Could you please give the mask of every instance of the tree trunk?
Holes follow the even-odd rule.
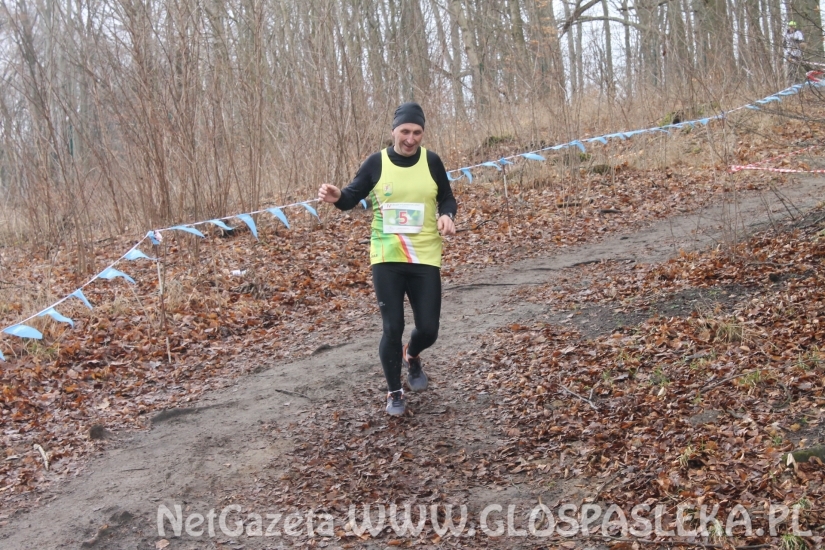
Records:
[[[579,66],[577,58],[576,45],[574,35],[572,32],[567,32],[567,45],[568,61],[567,65],[569,68],[570,80],[569,84],[571,97],[574,97],[578,95],[578,89],[579,79],[578,70]],[[567,1],[562,1],[563,4],[565,20],[570,20],[571,14],[570,6]]]
[[[468,61],[472,78],[471,94],[475,104],[476,116],[483,112],[486,99],[486,92],[483,79],[483,69],[473,37],[473,33],[469,27],[468,22],[464,8],[460,0],[452,0],[450,4],[450,13],[453,20],[459,31],[459,34],[462,40],[464,51]]]
[[[634,81],[633,62],[634,56],[631,41],[630,9],[628,0],[622,0],[622,13],[624,21],[625,74],[625,80],[626,94],[629,98],[632,95],[634,87]]]
[[[605,56],[606,60],[606,81],[607,94],[609,101],[612,101],[615,93],[615,78],[613,62],[612,36],[610,22],[607,18],[611,15],[609,13],[609,8],[607,0],[602,0],[602,5],[603,17],[605,18],[604,25]]]

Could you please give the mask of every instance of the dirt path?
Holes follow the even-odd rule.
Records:
[[[0,547],[9,549],[50,548],[163,548],[166,544],[158,534],[157,521],[159,505],[206,514],[211,507],[219,512],[260,479],[277,479],[279,458],[294,448],[293,438],[270,438],[262,426],[288,426],[314,408],[367,388],[363,401],[374,406],[373,417],[380,418],[382,378],[375,351],[379,326],[377,318],[370,324],[372,336],[349,342],[329,342],[336,347],[288,364],[269,364],[263,357],[257,373],[238,380],[233,387],[207,396],[191,409],[179,409],[156,416],[149,431],[114,436],[106,452],[92,461],[79,476],[41,496],[39,506],[0,520]],[[621,259],[644,263],[660,262],[682,250],[696,249],[730,240],[787,215],[815,207],[825,195],[825,179],[805,179],[782,190],[784,201],[775,193],[728,195],[726,203],[662,221],[635,233],[614,236],[548,257],[485,270],[468,283],[446,287],[441,338],[429,354],[434,390],[410,403],[422,413],[409,422],[408,431],[439,423],[457,446],[485,445],[485,439],[497,437],[484,424],[482,399],[455,407],[454,414],[427,418],[428,407],[435,413],[463,390],[451,387],[449,356],[475,348],[477,337],[494,328],[514,322],[526,322],[551,316],[550,307],[507,300],[514,288],[553,281],[559,271],[584,262]],[[216,536],[174,538],[167,527],[168,548],[277,548],[294,546],[290,540],[223,536],[215,520]],[[533,487],[516,486],[497,488],[499,500],[527,500],[536,494]],[[474,487],[459,495],[473,505],[488,500],[491,488]],[[572,495],[585,489],[575,477],[554,487],[554,494]],[[322,540],[317,546],[339,547],[335,538]],[[336,518],[336,530],[340,528],[347,518]]]

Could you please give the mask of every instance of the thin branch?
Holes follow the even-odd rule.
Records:
[[[565,21],[560,30],[560,36],[563,36],[571,27],[576,20],[586,11],[595,5],[600,4],[602,0],[589,0],[586,4],[582,5],[577,2],[577,6],[573,11],[568,19]]]
[[[743,372],[726,378],[704,389],[700,389],[699,393],[707,394],[708,393],[717,387],[722,385],[728,382],[750,373],[750,371],[746,372]]]
[[[666,36],[661,30],[640,24],[632,21],[610,16],[592,17],[580,17],[577,21],[570,23],[573,24],[580,24],[590,22],[613,22],[620,23],[626,26],[634,28],[640,31],[647,32],[654,34],[657,34],[663,37]]]
[[[273,388],[274,391],[288,395],[299,397],[311,401],[311,398],[305,395],[300,393],[288,390]]]
[[[574,392],[563,385],[563,384],[559,383],[559,385],[562,389],[585,402],[593,409],[598,412],[599,410],[597,406],[591,401]]]

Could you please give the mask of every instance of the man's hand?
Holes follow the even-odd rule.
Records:
[[[438,218],[437,223],[437,227],[439,232],[443,236],[455,235],[456,231],[454,221],[447,215],[443,215]]]
[[[336,186],[329,184],[322,184],[319,189],[318,193],[318,197],[321,201],[329,203],[336,203],[340,199],[341,195],[341,191]]]

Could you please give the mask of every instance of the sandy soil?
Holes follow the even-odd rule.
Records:
[[[274,363],[261,356],[257,372],[238,380],[233,387],[210,394],[188,409],[177,409],[158,414],[147,432],[113,434],[105,452],[93,459],[78,476],[43,493],[34,507],[0,519],[0,547],[7,549],[86,548],[276,548],[308,545],[335,548],[347,545],[383,549],[387,544],[354,539],[226,536],[214,518],[216,534],[210,537],[206,526],[203,536],[174,536],[167,521],[165,536],[158,534],[158,511],[161,504],[173,511],[180,504],[183,515],[221,509],[242,499],[241,494],[261,479],[277,479],[283,461],[278,461],[296,445],[290,438],[272,437],[262,426],[284,426],[300,421],[307,411],[335,402],[338,396],[368,389],[375,392],[368,402],[379,412],[383,402],[381,369],[377,361],[377,339],[380,328],[378,317],[369,321],[369,335],[352,341],[329,342],[329,348],[292,363]],[[484,399],[456,403],[457,389],[450,384],[451,355],[474,349],[479,336],[501,325],[539,320],[561,322],[550,306],[514,301],[509,295],[514,289],[553,281],[561,271],[586,261],[617,260],[650,263],[662,261],[679,252],[729,242],[778,219],[817,206],[825,190],[825,179],[806,178],[783,188],[781,193],[741,193],[702,211],[668,219],[634,233],[617,235],[548,257],[485,270],[466,283],[445,287],[441,338],[427,354],[433,385],[426,396],[412,396],[409,406],[418,413],[405,429],[410,432],[438,427],[453,440],[452,447],[482,445],[495,436],[478,413],[484,406]],[[494,498],[499,502],[535,501],[536,496],[581,498],[596,482],[572,477],[549,488],[515,484],[510,487],[471,487],[460,495],[474,510]],[[634,319],[612,318],[609,313],[590,310],[592,336]],[[335,530],[342,528],[347,518],[336,518]],[[263,515],[275,510],[258,510]]]

